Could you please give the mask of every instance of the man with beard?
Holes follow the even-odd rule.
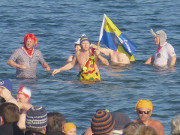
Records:
[[[136,105],[135,110],[136,108],[136,112],[139,118],[139,119],[134,121],[134,123],[144,124],[145,126],[149,126],[154,128],[157,131],[158,135],[165,135],[163,127],[164,126],[160,123],[162,122],[156,121],[158,120],[150,119],[150,118],[152,114],[153,106],[151,101],[149,100],[139,100]]]

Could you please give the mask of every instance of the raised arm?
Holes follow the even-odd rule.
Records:
[[[110,55],[111,50],[106,48],[100,48],[100,52],[107,56],[111,56]]]
[[[73,58],[72,62],[68,63],[64,66],[58,69],[54,69],[53,73],[52,71],[52,76],[53,76],[58,73],[64,71],[66,71],[72,69],[75,65],[77,61],[76,54],[74,58]]]
[[[18,107],[23,110],[26,111],[27,111],[31,108],[33,107],[32,104],[27,103],[17,102],[18,103]]]
[[[12,60],[10,58],[7,63],[9,65],[12,67],[18,68],[24,70],[26,69],[26,66],[18,64]]]
[[[96,49],[95,52],[97,57],[104,65],[108,66],[109,64],[108,60],[102,56],[99,49]]]
[[[91,44],[90,47],[97,49],[99,49],[101,53],[102,53],[107,56],[110,56],[111,50],[108,48],[102,48],[97,46],[93,44]]]
[[[0,96],[4,98],[6,101],[7,102],[13,103],[17,105],[19,108],[27,111],[28,110],[33,106],[30,104],[18,102],[16,100],[12,95],[10,91],[6,88],[2,89],[0,92]]]

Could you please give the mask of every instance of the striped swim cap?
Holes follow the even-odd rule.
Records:
[[[115,123],[115,122],[112,117],[112,115],[108,112],[104,110],[98,110],[94,116],[93,117],[91,123],[91,129],[94,134],[103,134],[111,132],[113,130]]]
[[[47,113],[45,108],[41,107],[33,107],[29,109],[26,114],[26,122],[25,122],[27,130],[28,129],[35,129],[46,128],[47,124]]]
[[[91,43],[90,40],[88,38],[84,33],[80,39],[80,43],[81,45],[83,41],[89,41],[91,45]]]

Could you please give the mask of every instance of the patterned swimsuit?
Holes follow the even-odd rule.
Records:
[[[28,68],[25,70],[23,70],[16,68],[16,77],[19,78],[26,79],[24,78],[28,79],[32,79],[36,78],[37,64],[40,63],[42,65],[45,61],[42,54],[40,50],[34,49],[34,51],[32,57],[29,57],[25,51],[21,48],[17,48],[19,49],[16,49],[9,59],[12,60],[18,64],[23,65],[24,65]]]
[[[94,53],[94,49],[92,49],[92,51],[91,55],[83,67],[82,71],[78,74],[79,80],[94,81],[99,81],[101,80],[100,73],[95,70],[95,62],[94,57],[95,59]]]

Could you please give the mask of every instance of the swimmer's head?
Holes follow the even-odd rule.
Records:
[[[82,44],[82,42],[87,41],[89,41],[90,45],[91,44],[90,40],[88,38],[84,33],[80,39],[80,44]]]
[[[160,46],[161,46],[166,42],[167,38],[167,37],[166,33],[162,30],[160,30],[155,33],[154,32],[152,28],[150,31],[152,35],[156,38],[157,37],[159,37],[160,42]]]
[[[24,47],[26,47],[26,43],[28,39],[30,39],[34,41],[34,45],[37,46],[38,42],[38,41],[35,35],[30,33],[29,33],[25,35],[24,38]]]
[[[152,113],[153,107],[152,102],[149,100],[141,100],[143,99],[139,100],[136,104],[135,110],[137,111],[138,109],[142,108],[146,108],[151,110]]]
[[[18,94],[21,94],[28,98],[32,97],[31,96],[31,90],[26,87],[22,85],[21,84],[20,90],[19,88]]]
[[[75,45],[75,50],[76,52],[80,50],[81,49],[80,42],[80,37],[75,43],[74,41]]]
[[[76,127],[74,123],[66,123],[66,127],[65,125],[66,129],[66,133],[67,135],[72,133],[76,133]]]

